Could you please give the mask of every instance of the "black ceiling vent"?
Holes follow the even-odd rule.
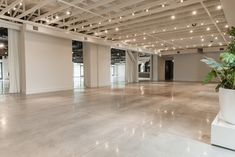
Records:
[[[36,31],[40,30],[39,29],[37,26],[33,26],[33,30]]]
[[[177,54],[180,54],[180,51],[177,51]]]
[[[218,49],[221,51],[222,51],[226,50],[223,48]]]
[[[203,53],[203,48],[198,48],[198,53]]]

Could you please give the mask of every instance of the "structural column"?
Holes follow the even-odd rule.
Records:
[[[138,82],[138,52],[135,52],[128,50],[126,52],[126,82],[129,83],[133,83]]]
[[[85,42],[83,44],[84,68],[84,74],[85,80],[84,80],[86,88],[87,87],[91,87],[89,88],[97,87],[101,87],[108,86],[111,84],[110,75],[111,55],[111,49],[109,46],[105,46],[91,43]]]
[[[159,56],[157,55],[152,55],[151,58],[151,80],[154,81],[158,81],[159,79],[159,64],[158,66],[159,62]]]

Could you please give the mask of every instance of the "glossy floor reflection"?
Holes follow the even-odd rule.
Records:
[[[219,109],[218,104],[218,97],[214,90],[215,85],[202,86],[201,84],[187,83],[142,83],[123,86],[112,86],[111,88],[87,89],[43,94],[27,96],[17,95],[0,96],[0,156],[15,157],[72,157],[92,157],[118,156],[127,157],[153,156],[170,157],[196,157],[200,156],[219,157],[235,157],[235,152],[230,151],[209,145],[210,139],[210,124],[215,117]]]
[[[6,94],[9,93],[9,80],[0,80],[0,95]]]

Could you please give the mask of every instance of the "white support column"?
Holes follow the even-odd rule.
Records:
[[[127,50],[126,53],[126,81],[127,83],[131,83],[138,82],[138,52],[133,52],[129,50]]]
[[[159,57],[158,55],[152,55],[152,57],[151,62],[152,60],[151,66],[152,64],[151,69],[152,74],[151,77],[152,81],[158,81],[159,79],[159,67],[158,63]]]
[[[85,86],[90,88],[97,87],[101,87],[108,86],[111,84],[110,75],[111,55],[111,48],[108,46],[99,45],[85,42],[83,44],[84,65],[84,66]]]

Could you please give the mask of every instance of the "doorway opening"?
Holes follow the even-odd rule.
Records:
[[[7,28],[4,28],[0,27],[0,94],[5,94],[9,93],[9,77],[8,60],[8,32]]]
[[[84,88],[84,72],[83,55],[83,43],[79,41],[72,41],[72,55],[73,69],[73,73],[74,87],[75,89]]]
[[[112,48],[111,51],[111,65],[110,69],[111,79],[111,84],[114,85],[124,85],[125,83],[125,69],[126,65],[125,56],[126,51],[124,50],[116,49]]]
[[[139,52],[138,67],[138,71],[139,81],[150,81],[151,77],[150,75],[151,69],[151,56],[150,54],[140,53]]]
[[[168,81],[173,81],[174,75],[174,60],[166,60],[165,63],[165,80]]]

